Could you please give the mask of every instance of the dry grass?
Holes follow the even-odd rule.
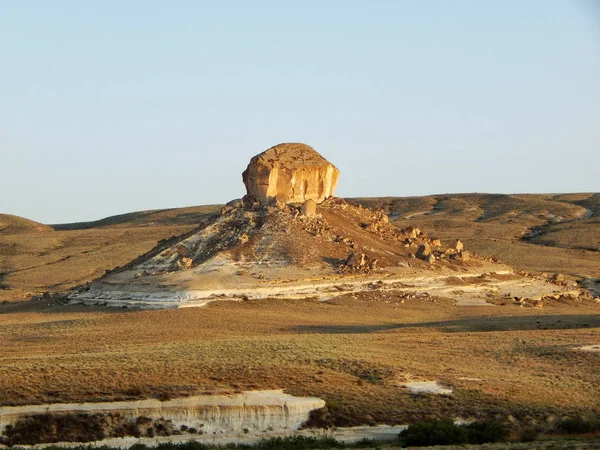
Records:
[[[0,405],[87,400],[110,400],[153,396],[158,397],[263,388],[284,388],[292,394],[319,396],[334,400],[349,410],[354,423],[412,421],[432,415],[484,416],[498,410],[517,415],[541,415],[574,408],[593,409],[600,400],[599,353],[574,351],[575,346],[596,343],[600,318],[597,304],[555,304],[540,310],[503,306],[491,308],[459,308],[444,300],[407,299],[403,304],[398,297],[367,293],[323,303],[313,300],[271,300],[214,303],[205,308],[155,311],[130,311],[44,305],[40,302],[3,306],[0,310]],[[409,394],[399,385],[408,379],[442,380],[458,388],[453,397],[417,396]]]
[[[0,405],[161,397],[207,392],[226,392],[262,388],[284,388],[292,394],[323,396],[340,410],[349,423],[410,422],[429,416],[485,416],[510,413],[519,420],[537,420],[575,410],[598,411],[600,396],[599,353],[575,351],[576,346],[598,344],[599,308],[597,303],[549,303],[542,310],[508,305],[492,307],[457,307],[445,299],[411,298],[402,302],[398,296],[374,292],[340,297],[324,303],[313,300],[269,300],[215,303],[200,309],[141,311],[62,306],[46,299],[0,306]],[[582,240],[598,242],[598,195],[491,196],[475,195],[437,196],[403,199],[361,199],[362,203],[385,208],[397,226],[418,225],[428,234],[448,242],[461,237],[468,250],[497,257],[502,261],[527,271],[561,272],[573,277],[600,278],[600,252],[580,249]],[[136,213],[93,223],[56,227],[60,232],[0,234],[0,299],[18,300],[39,291],[58,291],[88,281],[152,248],[158,240],[190,230],[218,207]],[[400,384],[409,380],[442,380],[457,388],[451,397],[409,395]],[[530,227],[540,227],[546,234],[545,246],[519,240]],[[576,220],[585,210],[593,211],[590,219]],[[564,217],[562,225],[550,224],[558,216]]]
[[[32,232],[30,228],[20,233],[4,233],[0,230],[0,301],[19,301],[44,292],[60,292],[96,279],[108,270],[123,265],[154,247],[159,240],[184,233],[196,227],[219,208],[214,206],[202,206],[191,208],[142,212],[108,218],[95,222],[54,226],[58,231],[42,232]]]

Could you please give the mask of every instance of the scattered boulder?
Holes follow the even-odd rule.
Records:
[[[226,203],[226,205],[227,207],[236,208],[242,207],[244,203],[242,199],[235,199]]]
[[[425,259],[429,264],[433,264],[434,263],[436,259],[434,255],[433,254],[429,254]]]
[[[354,272],[359,271],[368,273],[376,270],[377,268],[378,259],[371,258],[363,253],[351,253],[348,257],[344,263],[340,268],[342,272],[350,271]]]
[[[433,238],[431,241],[431,245],[435,247],[441,247],[442,245],[441,240],[438,238]]]
[[[239,239],[239,244],[242,244],[240,245],[247,243],[249,240],[249,236],[245,233],[244,233],[240,235],[238,241]]]
[[[411,238],[416,238],[421,232],[421,231],[418,227],[410,226],[402,230],[403,234],[404,234]]]
[[[557,273],[552,276],[552,281],[555,282],[561,282],[565,280],[565,278],[563,274]]]
[[[432,253],[430,245],[426,243],[422,243],[418,248],[415,254],[416,258],[427,261],[430,254],[431,255],[433,254]]]
[[[466,251],[462,251],[458,253],[457,253],[455,257],[456,260],[465,262],[470,260],[471,259],[471,255],[470,252]]]
[[[457,239],[455,246],[455,250],[460,253],[461,252],[463,251],[464,247],[464,246],[461,240],[459,239]]]
[[[187,269],[191,268],[193,264],[193,260],[192,259],[187,257],[184,257],[179,260],[176,263],[179,269],[187,270]]]
[[[348,257],[345,262],[345,266],[349,268],[361,268],[365,266],[366,262],[366,255],[363,253],[351,253]]]
[[[262,204],[269,204],[274,200],[287,203],[304,203],[308,198],[319,204],[334,194],[339,175],[339,170],[308,145],[297,143],[283,143],[275,146],[258,155],[254,156],[242,176],[248,195]]]
[[[303,215],[307,217],[314,217],[316,214],[317,205],[316,204],[312,199],[307,199],[301,206],[300,210]]]

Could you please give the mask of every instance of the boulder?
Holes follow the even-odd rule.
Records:
[[[351,268],[361,268],[365,266],[367,257],[364,253],[351,253],[348,257],[345,262],[345,266]]]
[[[184,257],[177,261],[177,266],[178,264],[179,268],[186,270],[192,267],[193,263],[193,261],[192,259],[187,257]]]
[[[410,226],[402,230],[403,234],[404,234],[411,238],[415,238],[420,235],[421,231],[418,227]]]
[[[253,157],[242,176],[248,195],[262,204],[268,204],[274,201],[289,203],[303,203],[310,199],[316,203],[320,203],[334,194],[339,175],[339,170],[308,145],[296,143],[283,143],[275,146]]]
[[[442,245],[441,240],[438,238],[433,238],[431,242],[431,245],[435,247],[441,247]]]
[[[307,217],[312,217],[316,215],[316,211],[317,207],[316,203],[312,199],[308,199],[302,204],[300,209],[301,213]]]
[[[425,243],[424,243],[419,246],[415,255],[417,259],[418,258],[427,261],[430,254],[431,255],[432,253],[431,248],[429,244]]]
[[[465,262],[470,260],[471,259],[471,255],[470,252],[466,251],[462,251],[458,253],[457,253],[455,258],[456,260]]]
[[[455,250],[460,253],[461,252],[463,251],[464,247],[464,246],[460,239],[457,239],[455,246]]]

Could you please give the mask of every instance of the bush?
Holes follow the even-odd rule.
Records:
[[[461,426],[457,425],[450,419],[430,419],[411,425],[405,430],[400,433],[400,440],[404,446],[425,446],[467,444],[481,444],[491,442],[502,442],[507,440],[510,433],[508,428],[504,424],[491,421],[474,422],[466,426]]]
[[[440,445],[463,444],[469,442],[465,428],[455,425],[451,419],[432,419],[419,422],[411,425],[400,433],[400,438],[404,446],[429,446]]]
[[[536,440],[538,436],[538,431],[534,428],[528,428],[524,430],[523,430],[519,438],[521,442],[532,442]]]
[[[84,442],[99,440],[104,439],[105,418],[99,414],[90,415],[86,414],[65,414],[59,415],[45,414],[27,416],[16,421],[14,425],[6,427],[4,432],[6,444],[10,446],[19,444],[32,445],[45,442],[50,443],[63,441]]]
[[[262,450],[273,450],[286,449],[293,450],[316,449],[339,448],[343,448],[343,445],[332,437],[325,437],[289,436],[291,437],[274,437],[259,441],[255,448]]]
[[[580,416],[569,418],[565,418],[560,421],[558,425],[558,429],[566,433],[571,434],[583,434],[600,431],[600,420],[589,420],[585,418]]]
[[[510,434],[510,432],[507,426],[501,423],[493,421],[484,421],[480,422],[475,422],[466,426],[466,429],[468,437],[468,442],[471,444],[481,444],[489,442],[503,442],[507,440]]]

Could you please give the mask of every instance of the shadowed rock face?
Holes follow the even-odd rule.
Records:
[[[302,203],[310,199],[319,204],[328,197],[333,196],[339,176],[339,170],[308,145],[297,143],[283,143],[275,146],[258,155],[254,156],[242,176],[248,195],[254,198],[261,203],[267,204],[275,200],[279,202],[290,203]]]

